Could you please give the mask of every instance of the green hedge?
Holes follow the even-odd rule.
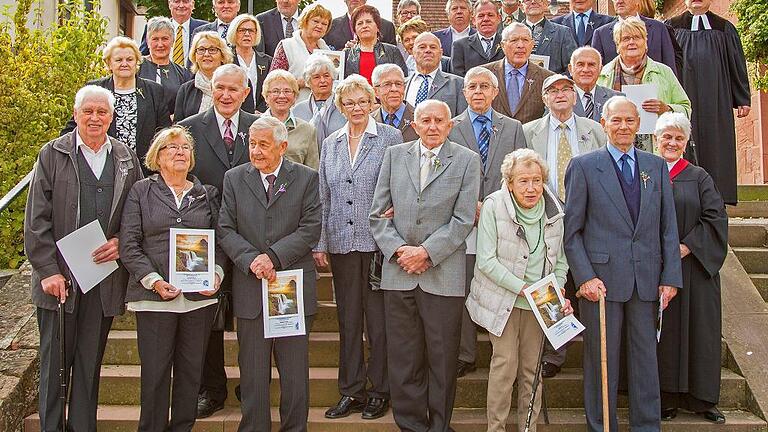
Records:
[[[66,121],[71,116],[75,92],[87,81],[105,73],[99,48],[105,43],[106,19],[97,12],[87,11],[82,0],[67,1],[59,10],[59,23],[44,29],[31,29],[26,26],[30,16],[36,24],[40,23],[41,12],[32,8],[36,0],[18,0],[13,16],[6,13],[0,24],[0,150],[0,196],[8,191],[31,170],[40,147],[48,141],[56,137]],[[0,268],[17,268],[23,261],[23,219],[26,194],[15,200],[11,206],[0,214]],[[95,1],[93,10],[99,10],[99,3]]]
[[[737,29],[742,41],[747,61],[753,63],[750,68],[755,87],[761,90],[768,90],[768,74],[765,66],[768,62],[768,0],[736,0],[730,5],[731,11],[738,17]]]

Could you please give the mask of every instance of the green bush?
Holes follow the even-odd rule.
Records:
[[[747,61],[752,62],[750,70],[756,88],[760,90],[768,90],[768,74],[764,65],[768,64],[768,0],[736,0],[730,5],[731,11],[739,18],[736,26],[741,38]]]
[[[0,26],[0,149],[0,196],[8,191],[31,170],[41,146],[56,136],[72,113],[75,92],[87,81],[105,74],[105,70],[99,48],[105,43],[106,19],[98,13],[99,4],[95,1],[92,11],[86,10],[82,0],[71,0],[60,6],[59,23],[43,29],[29,29],[26,22],[31,15],[39,22],[40,12],[32,9],[33,0],[18,0],[13,17],[5,13]],[[23,218],[26,193],[0,214],[0,268],[17,268],[23,261]]]

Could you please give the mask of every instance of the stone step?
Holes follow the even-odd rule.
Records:
[[[768,274],[764,274],[751,274],[749,275],[753,283],[764,300],[768,303]]]
[[[662,423],[662,431],[667,432],[766,432],[766,422],[753,414],[745,411],[723,410],[727,420],[723,425],[712,424],[693,414],[681,412],[674,420]],[[362,420],[359,414],[354,414],[346,418],[331,420],[324,417],[325,408],[309,408],[308,430],[314,432],[394,432],[398,430],[394,422],[391,411],[382,418],[374,420]],[[136,406],[124,406],[100,405],[97,414],[99,432],[131,432],[137,430],[140,408]],[[544,432],[583,432],[585,428],[584,409],[549,409],[549,424],[544,424],[543,414],[539,419],[537,430]],[[233,407],[228,407],[205,419],[198,420],[193,428],[195,432],[227,432],[236,430],[241,418],[240,409]],[[480,432],[486,430],[486,413],[484,409],[454,409],[451,425],[456,432]],[[39,432],[39,418],[36,413],[24,419],[24,432]],[[623,432],[628,431],[628,409],[619,409],[619,429]],[[274,431],[279,428],[279,409],[272,408],[272,426]],[[517,430],[516,424],[509,423],[506,429],[511,432]],[[512,415],[509,421],[513,422],[517,419]]]
[[[103,366],[101,372],[101,385],[98,403],[110,405],[138,405],[140,398],[140,367],[133,365],[121,365],[119,366]],[[556,377],[544,380],[544,384],[548,406],[555,408],[572,408],[583,407],[583,374],[581,369],[563,369]],[[338,368],[320,368],[314,367],[309,370],[310,384],[310,407],[327,407],[337,403],[339,396],[337,385]],[[485,406],[486,398],[488,369],[479,369],[458,380],[455,407],[474,408],[481,408]],[[746,407],[746,382],[742,377],[727,369],[722,369],[720,407],[739,409]],[[239,403],[235,397],[234,388],[239,383],[240,372],[238,367],[227,367],[229,397],[226,405],[237,406]],[[277,406],[279,402],[279,386],[280,378],[276,368],[272,368],[271,395],[272,406]],[[627,407],[626,397],[620,397],[618,406]]]
[[[729,221],[729,227],[728,238],[729,244],[733,247],[765,247],[768,243],[768,219],[761,218],[757,219],[751,219],[731,218]]]
[[[746,272],[750,274],[755,274],[757,273],[764,274],[768,273],[768,248],[760,247],[734,247],[733,250]]]
[[[737,206],[725,206],[729,217],[758,218],[763,218],[768,217],[768,201],[740,201]]]

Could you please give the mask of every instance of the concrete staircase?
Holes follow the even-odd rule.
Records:
[[[768,302],[768,218],[741,218],[730,220],[729,243],[758,291],[764,299]]]

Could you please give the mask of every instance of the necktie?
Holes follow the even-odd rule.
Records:
[[[221,32],[220,34],[222,38],[226,41],[227,40],[226,38],[229,26],[229,24],[226,24],[222,23],[221,25],[220,23]]]
[[[294,30],[292,24],[292,18],[288,17],[284,17],[284,21],[286,22],[285,26],[285,30],[284,32],[285,38],[291,38],[293,35]]]
[[[534,40],[534,54],[541,41],[541,37],[543,33],[543,23],[542,23],[531,26],[532,34],[532,36]]]
[[[489,38],[481,38],[483,43],[484,43],[485,49],[485,54],[486,58],[490,58],[491,56],[491,50],[493,46],[493,39]]]
[[[630,165],[630,159],[627,154],[623,154],[620,159],[622,162],[622,166],[621,170],[625,181],[629,184],[631,184],[633,180],[633,176],[632,171]]]
[[[183,67],[185,62],[184,58],[183,39],[183,25],[178,25],[176,30],[175,39],[173,47],[173,62]]]
[[[231,119],[225,119],[224,123],[225,129],[223,137],[223,140],[227,148],[231,152],[234,147],[234,136],[231,127],[231,123],[232,125]]]
[[[508,102],[510,107],[510,111],[513,115],[516,111],[519,104],[520,98],[520,94],[517,77],[521,73],[516,69],[512,69],[507,76],[507,80],[506,84],[507,88],[507,94]]]
[[[394,113],[389,113],[391,114],[387,114],[386,119],[386,124],[390,125],[394,127],[395,125],[395,123],[396,117]]]
[[[585,92],[584,97],[586,101],[585,106],[585,117],[594,120],[594,102],[592,96],[590,92]]]
[[[565,202],[565,192],[564,179],[567,166],[572,157],[572,150],[568,140],[566,130],[569,127],[564,123],[559,124],[560,134],[557,151],[557,167],[558,195],[563,202]]]
[[[586,28],[587,15],[583,13],[579,13],[578,16],[580,22],[579,22],[577,30],[577,37],[579,45],[582,46],[585,44]]]
[[[274,184],[276,180],[276,176],[274,174],[270,174],[266,176],[266,179],[268,183],[268,188],[267,186],[266,193],[267,203],[269,203],[274,194]]]
[[[489,150],[490,134],[486,125],[491,120],[483,115],[476,117],[476,121],[481,125],[481,130],[479,134],[478,141],[478,147],[482,162],[484,167],[486,167]]]
[[[421,166],[420,171],[420,187],[423,192],[426,185],[429,175],[431,169],[432,169],[434,154],[432,151],[427,151],[422,155],[426,159]]]
[[[419,75],[423,80],[418,90],[415,101],[414,107],[426,99],[428,95],[429,83],[429,75],[419,74]]]

